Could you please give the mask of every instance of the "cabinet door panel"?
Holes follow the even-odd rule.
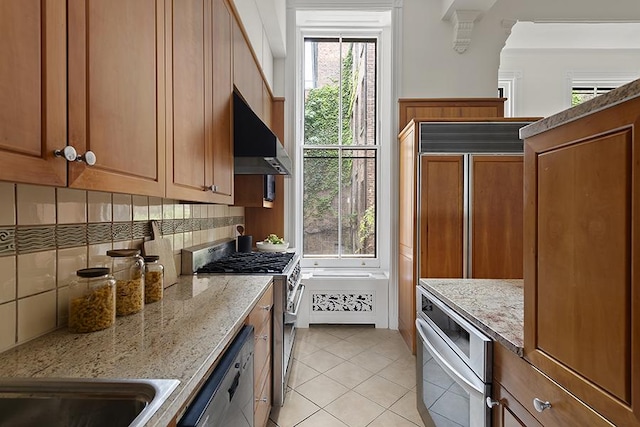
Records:
[[[168,153],[168,169],[174,171],[167,185],[167,196],[175,198],[193,198],[192,193],[206,201],[208,194],[203,191],[206,184],[206,166],[211,157],[208,148],[210,141],[210,122],[205,115],[210,108],[210,87],[205,77],[210,69],[207,59],[205,41],[205,20],[207,16],[206,6],[208,2],[203,0],[172,1],[172,16],[170,33],[172,48],[169,58],[171,65],[166,75],[171,78],[172,84],[170,91],[172,101],[169,110],[171,114],[170,126],[172,130]]]
[[[399,218],[398,223],[399,231],[398,284],[398,312],[399,330],[408,346],[415,352],[416,347],[415,338],[415,327],[414,323],[416,311],[415,296],[416,292],[415,287],[417,283],[415,259],[416,241],[415,235],[416,227],[416,213],[415,209],[416,187],[416,162],[417,158],[416,147],[416,133],[415,128],[410,128],[407,132],[400,135],[400,144],[399,167],[400,175],[399,198]]]
[[[263,110],[263,97],[262,76],[254,58],[250,47],[242,31],[238,22],[234,19],[233,24],[233,39],[234,43],[233,52],[233,60],[234,64],[233,73],[233,81],[242,96],[256,114],[264,121]]]
[[[213,131],[212,147],[213,153],[212,176],[211,181],[217,188],[216,192],[222,195],[233,196],[233,150],[231,113],[232,105],[233,77],[233,63],[232,16],[225,1],[221,0],[213,0],[213,101],[212,105]],[[225,201],[230,205],[234,200],[230,197]]]
[[[53,158],[53,151],[67,146],[66,119],[66,5],[64,0],[42,2],[35,0],[3,0],[0,4],[0,65],[0,166],[0,180],[65,186],[67,166],[65,159]]]
[[[523,156],[472,156],[471,179],[472,192],[471,199],[472,224],[471,229],[471,278],[522,278],[523,250],[522,240],[523,220]]]
[[[463,277],[464,247],[463,242],[464,208],[463,202],[464,174],[464,165],[463,156],[435,156],[427,155],[421,157],[420,221],[420,277],[459,278]]]
[[[630,207],[631,146],[630,132],[626,131],[544,153],[538,157],[539,206],[538,223],[538,278],[537,282],[539,315],[538,332],[538,345],[546,354],[563,361],[589,379],[603,387],[624,402],[630,402],[630,315],[628,302],[631,298],[630,253],[631,226]],[[603,360],[581,352],[579,344],[588,341],[597,342]]]
[[[96,154],[97,164],[92,167],[71,163],[69,171],[70,186],[74,187],[155,195],[164,195],[164,132],[164,0],[158,0],[103,0],[99,1],[69,0],[69,127],[70,143],[81,153],[89,149]]]

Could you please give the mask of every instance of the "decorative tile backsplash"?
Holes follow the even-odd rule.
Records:
[[[180,269],[180,250],[184,247],[235,236],[235,225],[244,223],[244,208],[220,205],[182,204],[174,200],[143,196],[100,192],[0,182],[0,352],[67,324],[67,290],[78,269],[99,265],[104,262],[106,250],[122,248],[141,248],[144,240],[151,237],[150,220],[158,220],[162,235],[172,243],[177,268]]]

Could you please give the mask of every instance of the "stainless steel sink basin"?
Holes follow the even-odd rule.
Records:
[[[0,426],[25,427],[37,426],[62,427],[113,427],[142,426],[146,423],[178,385],[179,380],[133,379],[33,379],[0,379]]]

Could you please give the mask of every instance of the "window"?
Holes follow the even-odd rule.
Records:
[[[594,84],[590,85],[578,85],[580,86],[573,85],[572,90],[571,105],[572,107],[594,98],[597,96],[604,94],[611,90],[616,88],[618,86],[609,84],[607,85],[599,85]]]
[[[305,258],[343,259],[348,258],[375,258],[377,254],[377,224],[378,130],[376,125],[377,109],[377,40],[373,38],[326,37],[308,38],[304,39],[304,86],[303,97],[304,119],[302,145],[302,190],[303,254]]]

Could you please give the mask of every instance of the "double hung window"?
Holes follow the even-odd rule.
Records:
[[[304,37],[304,68],[302,162],[302,216],[303,254],[305,258],[349,259],[377,257],[378,196],[379,153],[377,121],[377,42],[375,38],[333,37],[312,38]]]

